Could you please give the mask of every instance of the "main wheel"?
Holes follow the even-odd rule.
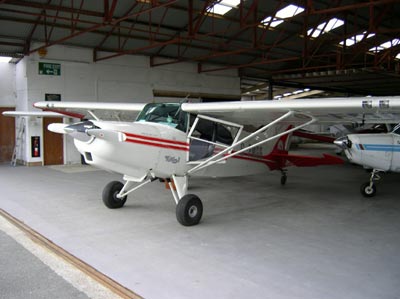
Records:
[[[122,197],[124,198],[118,198],[117,195],[121,190],[123,188],[123,184],[121,182],[117,181],[113,181],[109,183],[108,183],[103,190],[102,197],[103,202],[108,208],[113,209],[119,208],[123,207],[126,201],[127,197],[127,196]]]
[[[203,211],[203,206],[201,200],[195,195],[191,194],[187,194],[180,199],[176,207],[176,215],[177,221],[181,224],[185,226],[191,226],[195,225],[199,223],[201,219]]]
[[[365,182],[367,183],[362,184],[360,188],[360,190],[361,194],[365,197],[373,197],[376,193],[377,190],[375,184],[370,185],[370,182]]]

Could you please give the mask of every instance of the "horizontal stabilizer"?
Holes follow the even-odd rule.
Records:
[[[285,165],[287,166],[294,165],[292,166],[303,167],[310,167],[324,165],[328,165],[343,164],[344,162],[341,158],[331,155],[327,154],[323,154],[323,157],[307,156],[296,155],[286,154],[274,154],[273,156],[282,160],[286,160],[289,165]]]
[[[310,133],[302,130],[298,130],[293,133],[293,135],[298,137],[305,138],[313,140],[322,142],[333,143],[335,139],[335,138],[328,136],[321,135],[313,133]]]

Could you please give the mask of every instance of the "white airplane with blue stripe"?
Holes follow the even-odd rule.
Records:
[[[340,138],[335,141],[335,143],[343,148],[347,158],[352,162],[364,166],[365,168],[372,169],[370,180],[367,182],[362,184],[360,188],[361,193],[366,197],[372,197],[376,194],[377,190],[375,182],[380,179],[379,172],[400,172],[400,123],[390,133],[362,134],[350,134],[345,137]]]

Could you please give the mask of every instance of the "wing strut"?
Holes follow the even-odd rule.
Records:
[[[242,143],[252,138],[258,134],[264,131],[277,123],[290,117],[296,113],[295,111],[290,111],[288,112],[249,135],[235,142],[230,146],[226,148],[220,152],[212,156],[189,170],[188,170],[187,174],[189,175],[202,169],[213,165],[227,159],[240,154],[253,148],[265,143],[279,138],[284,135],[285,135],[302,128],[313,123],[317,121],[317,119],[311,115],[305,113],[301,113],[301,114],[310,118],[310,120],[304,123],[285,131],[265,139],[259,142],[243,148],[237,151],[224,155],[228,152],[231,151],[236,147]]]

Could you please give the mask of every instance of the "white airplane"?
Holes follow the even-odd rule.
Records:
[[[372,197],[376,194],[377,190],[375,182],[381,178],[379,174],[381,172],[400,172],[400,123],[392,131],[388,133],[360,134],[350,134],[344,137],[337,139],[334,143],[341,147],[344,151],[348,159],[352,162],[361,165],[365,168],[372,169],[369,181],[360,185],[360,191],[363,196],[368,197]]]
[[[157,103],[143,104],[76,102],[37,102],[35,107],[50,111],[63,113],[62,109],[87,110],[94,119],[70,125],[66,124],[52,124],[47,128],[54,132],[71,135],[78,150],[84,157],[87,163],[104,169],[123,174],[124,184],[118,181],[110,182],[103,190],[103,203],[110,208],[121,208],[125,204],[128,194],[147,184],[156,180],[165,181],[171,191],[176,204],[176,217],[179,223],[186,226],[199,224],[204,209],[201,201],[195,194],[188,194],[188,178],[192,176],[239,176],[264,173],[271,170],[281,171],[281,183],[286,184],[286,166],[312,166],[342,163],[340,158],[325,154],[321,157],[292,155],[288,153],[290,140],[289,135],[294,131],[318,121],[342,122],[389,122],[393,122],[393,117],[399,122],[400,98],[391,98],[309,99],[278,101],[251,101],[204,103]],[[100,110],[140,112],[135,122],[101,121],[96,114]]]

